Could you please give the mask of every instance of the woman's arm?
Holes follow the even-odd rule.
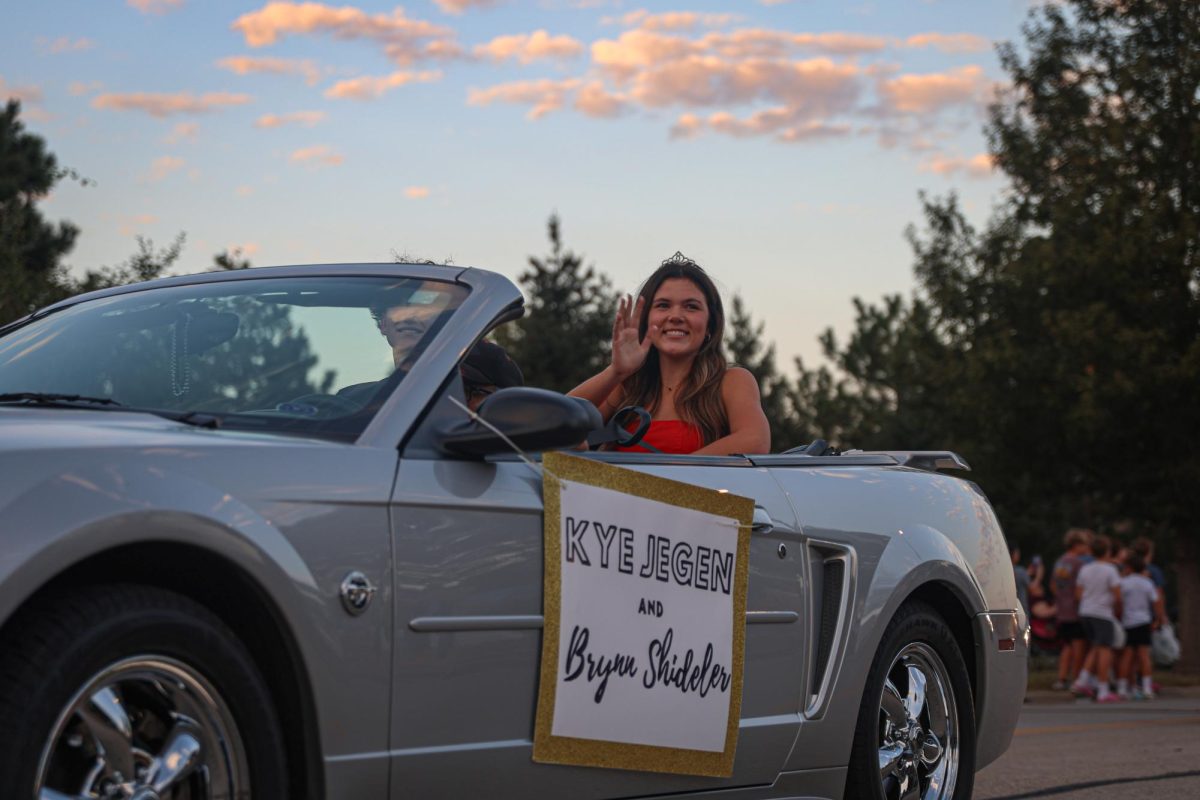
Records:
[[[606,422],[619,407],[622,391],[621,387],[622,379],[618,376],[614,367],[610,365],[599,373],[568,392],[569,396],[584,398],[588,400],[597,407]]]
[[[730,433],[694,452],[698,454],[727,455],[732,454],[764,454],[770,452],[770,433],[769,424],[762,409],[760,395],[756,380],[748,370],[740,367],[733,367],[726,370],[721,387],[722,399],[730,426]]]
[[[612,346],[612,363],[599,373],[571,390],[567,395],[587,399],[597,407],[606,422],[619,407],[622,398],[621,383],[644,363],[650,347],[650,335],[640,340],[638,334],[638,322],[644,302],[640,297],[635,304],[629,296],[620,299],[613,327]]]

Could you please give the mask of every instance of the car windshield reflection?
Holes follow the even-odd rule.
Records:
[[[13,397],[8,403],[33,403],[33,397],[83,397],[113,402],[90,404],[95,408],[152,410],[174,418],[197,413],[219,419],[224,427],[350,436],[360,432],[393,388],[398,385],[466,295],[464,287],[435,280],[357,277],[251,279],[149,289],[86,301],[32,321],[0,336],[0,396]]]

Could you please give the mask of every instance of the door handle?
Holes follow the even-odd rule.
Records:
[[[751,528],[752,533],[757,534],[763,534],[770,533],[774,528],[774,521],[764,508],[756,505],[754,509]]]

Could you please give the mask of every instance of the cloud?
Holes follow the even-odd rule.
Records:
[[[225,92],[210,92],[197,97],[188,92],[172,94],[155,93],[102,94],[93,99],[92,106],[98,109],[109,109],[121,111],[140,111],[161,119],[176,114],[187,114],[206,113],[226,106],[243,105],[251,101],[250,95]]]
[[[693,56],[644,70],[632,81],[631,96],[648,107],[733,105],[762,101],[782,103],[794,109],[798,117],[826,116],[852,110],[861,91],[862,69],[850,63],[839,64],[827,58],[792,61],[759,59],[729,61],[709,56]]]
[[[804,52],[843,56],[876,53],[885,49],[890,41],[884,37],[844,33],[794,33],[756,28],[745,29],[729,32],[710,32],[696,39],[664,34],[639,28],[622,33],[617,39],[602,39],[591,44],[592,61],[617,81],[629,80],[638,70],[650,69],[689,57],[722,59],[733,61],[752,59],[785,59]]]
[[[121,235],[126,236],[132,235],[136,231],[157,223],[160,219],[156,216],[151,214],[141,214],[123,218],[118,226],[118,230]]]
[[[474,48],[474,52],[477,57],[498,61],[515,60],[522,64],[528,64],[539,59],[566,59],[578,56],[584,49],[582,43],[572,37],[566,35],[552,36],[544,30],[540,29],[532,33],[500,36],[493,39],[488,43]]]
[[[344,156],[327,145],[316,145],[298,149],[290,154],[289,159],[292,163],[305,164],[313,166],[333,166],[340,165],[344,160]]]
[[[314,111],[300,111],[281,114],[264,114],[257,119],[254,124],[258,128],[268,129],[292,125],[300,125],[306,127],[312,127],[326,118],[326,112],[312,110]]]
[[[925,48],[932,47],[942,52],[950,54],[983,52],[989,50],[992,45],[991,41],[981,36],[966,33],[948,34],[932,32],[909,36],[904,42],[907,47],[914,48]]]
[[[480,9],[490,7],[498,4],[499,0],[434,0],[437,6],[446,13],[455,15],[459,15],[471,9]]]
[[[427,38],[444,38],[453,35],[450,29],[427,22],[408,18],[402,8],[397,8],[390,14],[369,14],[352,6],[334,7],[314,2],[295,3],[276,0],[259,10],[241,15],[230,28],[241,33],[249,47],[260,47],[273,44],[284,35],[311,34],[325,34],[344,40],[366,39],[384,42],[407,42]]]
[[[693,30],[699,27],[719,28],[732,24],[742,19],[740,15],[729,13],[669,12],[654,14],[644,9],[639,9],[625,14],[618,18],[607,18],[602,21],[606,24],[617,24],[627,27],[637,27],[650,31]]]
[[[626,95],[609,92],[600,81],[592,81],[580,87],[576,94],[574,108],[587,116],[599,118],[609,118],[619,116],[629,108],[629,103]]]
[[[569,95],[579,88],[582,81],[574,78],[562,80],[544,79],[506,83],[485,89],[470,89],[468,95],[468,104],[478,106],[486,106],[496,102],[533,106],[527,116],[531,120],[539,119],[549,113],[562,108],[565,104]]]
[[[85,82],[81,81],[74,81],[69,84],[68,91],[73,96],[79,96],[100,90],[103,86],[102,82],[96,81]]]
[[[423,199],[429,196],[430,192],[429,188],[424,186],[410,186],[404,189],[405,196],[411,199]]]
[[[145,14],[163,14],[181,8],[184,4],[184,0],[126,0],[127,5],[136,9]]]
[[[287,75],[295,74],[302,75],[309,86],[316,84],[320,78],[320,71],[316,64],[310,60],[299,60],[268,57],[233,56],[217,60],[216,65],[240,75],[255,73],[265,73]]]
[[[184,159],[172,156],[163,156],[154,160],[151,165],[150,170],[144,177],[144,180],[150,182],[157,182],[162,180],[181,169],[186,163]]]
[[[185,140],[194,141],[196,137],[199,127],[198,123],[192,122],[184,122],[175,124],[171,131],[164,139],[164,143],[169,144],[174,144]]]
[[[34,41],[40,52],[47,55],[81,51],[93,48],[95,43],[84,37],[73,39],[65,36],[50,40],[45,37],[39,37]]]
[[[37,104],[42,101],[43,95],[40,87],[32,85],[20,86],[12,86],[7,84],[2,76],[0,76],[0,99],[14,99],[26,104]]]
[[[974,178],[985,178],[990,176],[994,169],[994,159],[990,154],[982,153],[970,158],[941,156],[935,156],[923,162],[919,167],[924,172],[929,172],[946,176],[961,174]]]
[[[425,71],[419,72],[399,71],[387,76],[379,77],[366,76],[340,81],[325,91],[324,96],[331,99],[346,99],[367,100],[379,97],[385,93],[413,82],[427,82],[439,80],[442,75],[440,71]]]
[[[249,185],[240,185],[234,191],[235,195],[239,197],[250,197],[254,192],[254,188]]]
[[[880,81],[879,89],[881,98],[891,110],[920,115],[935,113],[950,106],[980,104],[992,83],[985,78],[981,66],[970,65],[939,73],[917,74],[906,74]]]

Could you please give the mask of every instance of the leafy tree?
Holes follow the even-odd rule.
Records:
[[[181,231],[171,244],[161,249],[155,249],[153,240],[140,236],[136,237],[138,252],[125,261],[114,267],[102,267],[97,270],[88,270],[82,280],[69,282],[70,293],[74,294],[149,280],[162,276],[179,259],[187,235]]]
[[[1012,81],[991,110],[987,131],[992,155],[1013,186],[982,232],[969,227],[953,198],[925,202],[926,229],[912,233],[918,288],[909,304],[889,297],[881,308],[860,304],[856,330],[844,348],[828,337],[827,352],[847,377],[835,381],[809,371],[798,383],[815,401],[847,400],[836,412],[848,420],[847,434],[897,438],[889,445],[955,447],[973,462],[1011,537],[1051,552],[1067,524],[1150,532],[1175,556],[1185,658],[1200,666],[1200,571],[1198,559],[1200,453],[1188,445],[1200,434],[1200,406],[1193,397],[1200,382],[1200,61],[1200,4],[1181,0],[1074,0],[1033,10],[1024,28],[1025,50],[1002,44],[999,56]]]
[[[617,299],[610,279],[593,266],[585,267],[583,257],[562,246],[559,217],[554,213],[547,221],[551,252],[543,258],[529,257],[530,268],[518,278],[527,298],[526,316],[497,330],[495,337],[522,369],[526,384],[566,392],[605,367],[609,357],[606,345],[611,339]]]
[[[787,378],[779,373],[775,361],[775,345],[771,343],[764,346],[763,339],[765,324],[755,324],[740,295],[734,293],[727,327],[725,344],[731,363],[745,368],[753,374],[759,386],[764,411],[770,424],[772,446],[777,452],[800,444],[806,433],[798,424],[790,406],[792,388]]]
[[[36,205],[66,173],[59,169],[55,157],[47,151],[44,140],[39,136],[26,132],[19,118],[20,103],[9,99],[0,115],[0,284],[5,289],[0,295],[0,325],[15,319],[70,293],[61,259],[73,246],[79,230],[69,222],[54,224],[45,220]]]
[[[215,254],[213,258],[214,266],[210,271],[221,271],[238,270],[250,268],[252,265],[249,259],[241,248],[232,248]]]

